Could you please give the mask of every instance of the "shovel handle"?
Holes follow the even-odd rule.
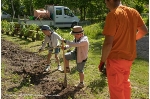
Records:
[[[63,54],[63,58],[64,70],[65,76],[66,74],[66,69],[65,62],[64,49],[64,42],[62,42],[63,50],[62,48]]]
[[[65,62],[64,49],[64,42],[62,42],[63,50],[62,48],[63,53],[63,57],[64,69],[64,75],[65,73],[64,82],[64,87],[67,87],[67,81],[66,68]]]

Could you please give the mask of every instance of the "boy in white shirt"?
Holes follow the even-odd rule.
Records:
[[[74,51],[69,52],[65,54],[65,60],[66,72],[70,72],[69,64],[69,60],[76,60],[77,68],[78,73],[79,71],[79,76],[80,82],[77,86],[77,87],[82,88],[84,87],[84,67],[88,57],[88,53],[89,45],[88,37],[84,35],[84,31],[82,27],[83,26],[74,26],[72,31],[69,33],[72,34],[74,36],[74,40],[72,41],[63,40],[65,41],[63,42],[67,44],[66,45],[64,48],[65,49],[72,47],[75,47]]]
[[[58,42],[62,40],[62,37],[60,36],[55,32],[47,25],[43,25],[41,28],[42,32],[45,34],[45,38],[44,43],[43,43],[41,48],[39,50],[40,53],[45,47],[48,42],[49,46],[49,49],[47,59],[47,63],[45,71],[49,71],[50,69],[50,59],[52,55],[53,49],[54,51],[56,60],[58,64],[58,70],[62,71],[60,70],[62,70],[60,65],[60,61],[58,55],[60,51],[60,47],[59,49],[60,43]]]

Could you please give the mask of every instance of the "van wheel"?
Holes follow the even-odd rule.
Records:
[[[71,28],[72,28],[77,25],[77,22],[73,22],[71,26]]]

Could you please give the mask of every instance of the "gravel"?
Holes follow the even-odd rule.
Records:
[[[149,60],[149,36],[148,35],[144,37],[137,41],[137,56],[138,58],[142,58],[148,60]]]

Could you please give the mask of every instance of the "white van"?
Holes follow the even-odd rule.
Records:
[[[32,20],[24,18],[24,20],[23,20],[19,18],[18,17],[20,25],[22,22],[22,21],[26,23],[27,24],[36,24],[40,26],[43,25],[47,25],[57,27],[72,27],[76,25],[78,25],[79,19],[77,16],[75,16],[69,8],[64,6],[60,6],[46,5],[45,10],[42,11],[49,11],[48,13],[46,12],[44,13],[49,15],[46,16],[49,16],[49,19],[43,19],[41,20],[37,18],[39,17],[37,17]],[[41,13],[41,17],[43,15],[42,12],[38,12]],[[40,18],[40,13],[39,16]]]

